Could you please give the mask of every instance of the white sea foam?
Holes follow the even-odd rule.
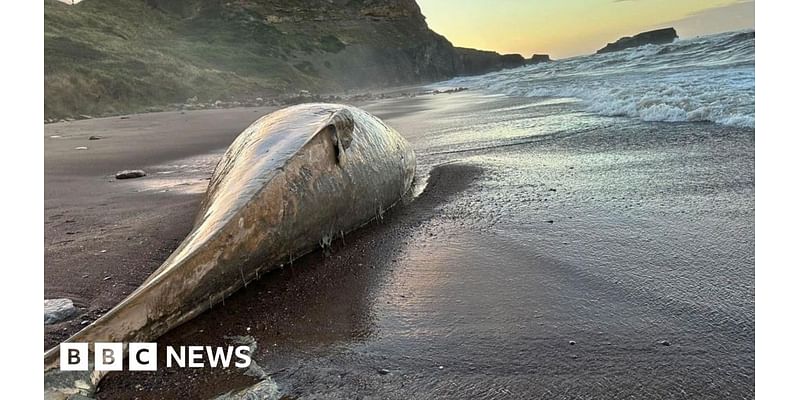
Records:
[[[456,78],[440,84],[447,86],[461,86],[498,92],[514,96],[562,98],[566,97],[583,99],[587,111],[610,116],[623,116],[649,121],[682,122],[710,122],[753,129],[755,125],[755,32],[741,31],[677,41],[666,45],[648,45],[619,52],[585,56],[497,72],[480,76]]]

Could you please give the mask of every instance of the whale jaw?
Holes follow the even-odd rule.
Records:
[[[415,155],[409,144],[395,131],[376,118],[357,108],[328,104],[305,104],[277,111],[256,121],[241,134],[228,149],[212,175],[209,187],[192,231],[167,260],[139,288],[106,314],[70,338],[69,342],[118,342],[153,341],[171,329],[195,317],[262,274],[330,242],[334,236],[349,232],[371,221],[393,206],[411,188],[416,166]],[[45,371],[57,367],[59,354],[57,346],[45,353]],[[98,382],[102,373],[91,376]]]

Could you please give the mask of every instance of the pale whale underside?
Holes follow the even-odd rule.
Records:
[[[116,307],[67,340],[75,342],[126,342],[153,341],[169,330],[201,313],[262,273],[331,241],[334,236],[346,233],[374,219],[398,201],[410,188],[415,173],[415,155],[409,144],[394,130],[375,117],[357,108],[333,104],[303,104],[280,110],[259,119],[238,136],[228,149],[215,169],[192,231],[176,250],[143,284]],[[58,366],[58,347],[45,353],[45,372]]]

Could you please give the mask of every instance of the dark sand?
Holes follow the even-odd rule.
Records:
[[[384,100],[362,105],[402,132],[418,150],[419,182],[428,182],[422,195],[388,212],[384,219],[345,237],[327,256],[318,251],[261,278],[213,309],[158,340],[161,345],[227,345],[233,336],[251,336],[259,343],[255,359],[288,398],[752,398],[754,394],[754,131],[709,124],[648,123],[587,115],[572,101],[545,102],[467,93]],[[141,115],[46,125],[45,130],[45,296],[73,298],[85,313],[71,321],[46,327],[45,348],[55,345],[122,299],[167,257],[189,230],[206,180],[220,151],[266,108]],[[98,398],[208,398],[255,382],[238,370],[163,369],[155,373],[112,373],[101,383]],[[146,169],[148,177],[126,181],[113,180],[114,171],[132,168]],[[107,136],[99,141],[87,141],[89,135]]]

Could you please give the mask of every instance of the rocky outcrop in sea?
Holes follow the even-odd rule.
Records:
[[[597,54],[617,51],[633,47],[636,47],[648,44],[664,44],[673,42],[678,36],[674,28],[670,27],[670,28],[659,29],[640,33],[631,37],[623,37],[613,43],[609,43],[604,47],[597,51]]]
[[[530,59],[526,60],[527,64],[535,64],[552,61],[549,55],[550,54],[533,54]]]

